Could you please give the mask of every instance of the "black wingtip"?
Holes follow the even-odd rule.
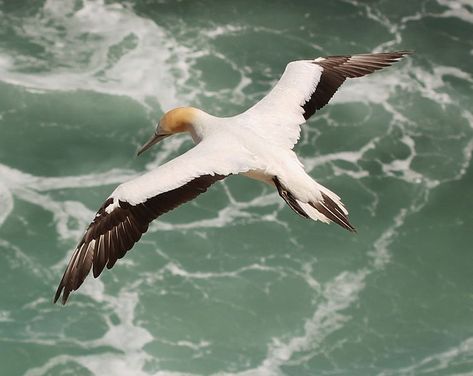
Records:
[[[406,57],[415,53],[415,51],[411,50],[400,50],[402,51],[397,51],[385,53],[380,53],[383,55],[389,55],[391,56],[390,60],[391,60],[390,66],[393,63],[398,62],[402,59]]]
[[[64,305],[66,304],[68,299],[69,293],[68,294],[64,293],[62,297],[61,304]]]
[[[58,288],[53,300],[53,304],[56,304],[59,299],[61,298],[61,293],[62,295],[61,304],[64,305],[66,304],[67,300],[69,295],[64,289],[64,286],[61,284]],[[62,291],[64,290],[64,292]]]
[[[364,55],[401,55],[403,55],[401,56],[413,54],[416,51],[412,50],[397,50],[399,51],[383,52],[369,54],[369,53]]]
[[[56,304],[61,297],[61,292],[62,294],[63,287],[61,287],[56,293],[53,300],[53,304]],[[67,299],[66,297],[66,300],[63,293],[62,295],[61,304],[64,305],[66,303]]]
[[[57,289],[53,300],[53,304],[55,304],[58,300],[61,295],[61,293],[64,287],[63,280],[64,282],[64,277],[63,277]]]
[[[348,223],[350,226],[350,228],[346,229],[352,233],[352,234],[357,235],[358,233],[357,229],[349,222]]]
[[[345,219],[346,223],[345,224],[341,226],[353,234],[357,234],[357,231],[355,227],[349,222],[347,218]]]
[[[397,54],[400,55],[399,58],[402,58],[406,56],[414,54],[416,52],[413,50],[403,50],[399,51],[393,52],[393,54]]]
[[[59,299],[61,298],[61,301],[62,305],[65,305],[67,301],[69,295],[71,291],[69,290],[68,289],[65,283],[65,276],[63,276],[59,285],[57,289],[53,300],[53,304],[56,304]],[[61,294],[62,295],[62,299],[61,296]]]

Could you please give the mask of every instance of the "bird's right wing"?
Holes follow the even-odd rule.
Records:
[[[58,287],[54,300],[55,303],[62,294],[62,303],[66,302],[71,291],[77,290],[92,267],[94,277],[98,276],[106,266],[111,269],[117,260],[125,255],[148,229],[149,223],[159,216],[196,197],[207,190],[213,183],[231,174],[237,174],[253,168],[254,159],[246,150],[236,145],[202,141],[202,142],[184,154],[145,174],[122,184],[112,193],[98,211],[73,253]]]
[[[323,57],[312,60],[306,60],[294,61],[289,63],[280,79],[270,92],[250,109],[240,115],[242,122],[252,127],[254,132],[260,133],[273,142],[292,148],[299,138],[300,126],[318,110],[327,104],[338,89],[347,78],[354,78],[363,76],[393,64],[409,53],[408,51]]]

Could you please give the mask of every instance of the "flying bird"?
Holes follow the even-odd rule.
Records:
[[[154,219],[203,193],[214,183],[230,175],[238,174],[267,183],[273,186],[291,209],[302,217],[327,223],[334,222],[352,233],[356,230],[348,220],[348,212],[337,195],[311,178],[305,171],[293,149],[300,136],[300,127],[318,110],[325,106],[347,78],[361,77],[393,64],[409,53],[409,51],[322,57],[313,60],[302,60],[290,62],[278,82],[268,94],[252,107],[239,115],[222,118],[211,115],[197,108],[187,107],[176,108],[168,112],[161,118],[151,139],[139,150],[138,155],[162,140],[174,134],[188,132],[196,144],[192,149],[151,171],[118,186],[100,208],[75,249],[63,275],[54,298],[55,303],[61,296],[64,305],[71,292],[78,289],[92,268],[94,277],[99,277],[105,266],[109,269],[133,247]]]

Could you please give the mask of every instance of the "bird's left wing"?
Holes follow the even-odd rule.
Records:
[[[294,61],[289,63],[280,79],[268,94],[252,107],[240,115],[241,123],[250,126],[254,132],[259,133],[269,140],[280,145],[292,148],[299,138],[300,126],[318,110],[327,104],[338,89],[347,78],[361,77],[388,66],[398,61],[411,52],[405,51],[379,53],[321,57],[313,60],[304,60]]]
[[[62,303],[65,304],[71,291],[77,290],[92,267],[94,277],[98,276],[106,266],[110,269],[117,260],[125,255],[148,229],[149,223],[159,216],[196,197],[207,190],[213,183],[229,175],[247,171],[252,168],[253,158],[246,150],[226,144],[222,146],[216,142],[207,142],[203,141],[192,149],[152,171],[118,186],[101,207],[73,253],[59,285],[54,299],[55,303],[62,294]]]

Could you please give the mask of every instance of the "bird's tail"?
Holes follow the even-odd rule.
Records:
[[[296,198],[288,189],[283,186],[278,178],[274,176],[273,180],[279,194],[291,208],[298,214],[305,218],[316,220],[326,223],[334,222],[351,232],[357,232],[348,219],[348,212],[338,196],[328,189],[315,182],[317,191],[314,195],[315,199],[305,202]]]

